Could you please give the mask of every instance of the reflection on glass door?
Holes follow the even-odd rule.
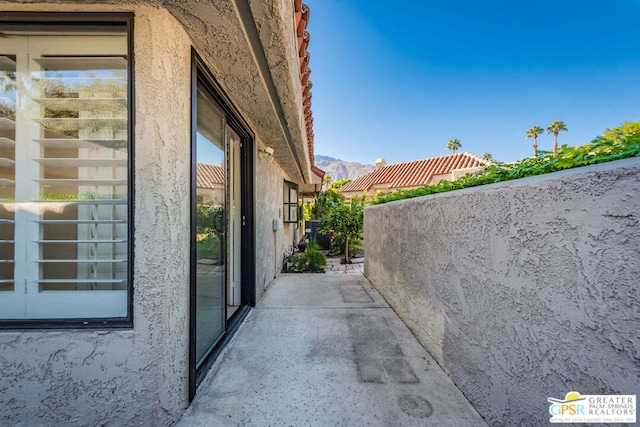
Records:
[[[225,153],[224,116],[211,99],[200,88],[197,92],[197,104],[196,163],[196,232],[195,241],[196,249],[195,306],[195,338],[196,366],[200,365],[225,332],[226,319],[225,310],[226,254],[226,197],[225,184],[226,180]]]
[[[191,236],[190,333],[189,395],[192,400],[196,389],[226,341],[240,326],[250,307],[255,305],[255,223],[253,205],[255,183],[253,156],[254,145],[251,135],[216,88],[197,55],[194,55],[193,83],[192,162],[191,217],[192,221]]]

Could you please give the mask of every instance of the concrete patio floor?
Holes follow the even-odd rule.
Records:
[[[329,274],[281,274],[268,290],[264,298],[248,317],[199,388],[196,397],[177,425],[181,427],[196,426],[475,426],[486,424],[470,404],[360,272],[336,268]]]

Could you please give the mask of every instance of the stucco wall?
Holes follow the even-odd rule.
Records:
[[[188,333],[190,130],[190,42],[180,27],[168,13],[158,9],[143,7],[84,6],[84,10],[135,11],[135,72],[136,84],[135,171],[134,330],[0,332],[0,425],[169,425],[179,417],[188,402]],[[39,6],[39,10],[60,10],[60,8]]]
[[[163,0],[165,7],[184,24],[195,46],[233,103],[242,108],[245,118],[256,132],[265,140],[265,144],[275,149],[274,157],[289,173],[294,181],[313,179],[309,162],[302,160],[308,158],[308,150],[304,120],[297,41],[295,34],[293,2],[289,0],[198,1],[194,0],[179,1]]]
[[[300,231],[295,224],[283,224],[279,230],[273,231],[273,220],[278,219],[283,220],[283,201],[284,179],[291,180],[277,163],[266,158],[260,159],[258,155],[256,162],[256,211],[256,286],[257,300],[260,300],[265,291],[274,279],[281,271],[285,254],[298,239],[300,235]]]
[[[136,5],[144,1],[115,1],[111,4],[64,4],[56,1],[20,3],[0,1],[0,10],[135,12],[135,145],[134,326],[133,330],[0,332],[0,425],[171,425],[188,405],[188,383],[190,204],[191,39],[177,20],[164,9]],[[273,231],[272,220],[282,217],[284,179],[295,180],[296,169],[291,177],[276,161],[256,158],[256,291],[258,300],[280,270],[284,253],[295,241],[299,232],[294,224],[284,224],[280,230]],[[256,146],[281,144],[287,150],[286,142],[275,140],[273,128],[263,136],[261,118],[269,114],[269,108],[256,107],[251,79],[243,81],[242,93],[233,92],[237,108],[256,133]],[[234,88],[242,82],[242,74],[224,80],[235,64],[225,65],[225,74],[211,69],[223,86]],[[200,52],[207,63],[220,65],[228,56],[208,56],[206,46],[216,42],[211,38]],[[244,38],[225,39],[224,48],[239,55]],[[299,112],[301,106],[289,106]],[[214,36],[221,37],[220,28]],[[251,55],[243,49],[242,56]]]
[[[640,159],[636,158],[487,186],[368,207],[365,212],[365,274],[474,405],[490,425],[547,425],[549,418],[547,397],[563,398],[570,389],[585,394],[640,394]]]

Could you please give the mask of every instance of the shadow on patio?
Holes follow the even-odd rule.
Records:
[[[177,425],[183,426],[362,426],[486,425],[484,421],[362,274],[357,264],[351,269],[337,267],[324,274],[281,274],[274,282],[259,305],[254,309],[200,387],[196,398]]]

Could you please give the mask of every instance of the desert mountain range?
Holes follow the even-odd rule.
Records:
[[[375,169],[375,166],[371,164],[363,164],[355,162],[350,162],[322,155],[315,155],[315,165],[324,171],[327,175],[331,177],[331,181],[334,182],[344,179],[355,179]]]

